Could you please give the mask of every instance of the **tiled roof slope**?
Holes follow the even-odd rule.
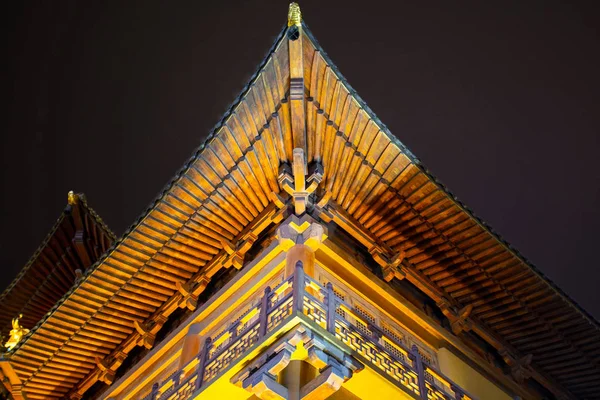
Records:
[[[325,179],[321,184],[331,188],[335,202],[372,234],[396,252],[406,252],[406,267],[412,269],[417,281],[430,283],[440,297],[434,300],[450,299],[455,308],[473,305],[472,318],[498,341],[497,345],[518,358],[532,354],[532,367],[553,380],[579,398],[595,398],[600,395],[600,324],[463,204],[425,168],[422,164],[373,113],[346,81],[306,28],[307,37],[305,49],[305,83],[308,93],[307,119],[308,141],[315,143],[308,155],[309,161],[320,157],[324,165]],[[321,155],[314,152],[319,148],[323,149]]]
[[[141,324],[165,311],[160,307],[177,295],[176,283],[189,281],[210,264],[217,262],[226,253],[223,249],[224,243],[235,242],[250,222],[268,218],[275,209],[270,199],[270,192],[278,192],[277,173],[279,163],[288,161],[283,138],[289,135],[289,105],[286,100],[289,84],[288,54],[287,43],[283,38],[284,29],[249,83],[205,141],[146,211],[86,274],[81,284],[71,289],[30,332],[11,354],[11,364],[24,385],[24,390],[30,399],[63,398],[72,390],[85,391],[88,387],[73,389],[80,382],[94,382],[99,377],[95,358],[106,360],[115,349],[129,349],[135,334],[134,321]]]
[[[12,327],[12,319],[22,313],[21,325],[27,328],[33,327],[75,283],[77,268],[83,273],[91,265],[111,246],[116,237],[97,214],[88,205],[84,196],[80,194],[75,197],[75,203],[67,205],[44,240],[9,286],[0,295],[0,331],[5,338]]]

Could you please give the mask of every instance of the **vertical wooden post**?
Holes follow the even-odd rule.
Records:
[[[335,294],[333,290],[333,286],[330,281],[326,286],[327,292],[326,290],[327,302],[327,316],[326,314],[327,331],[335,335],[335,322],[336,304]]]
[[[417,372],[418,378],[418,382],[419,392],[420,398],[426,400],[427,398],[427,390],[423,363],[417,347],[416,345],[412,345],[411,352],[414,359],[414,365]]]
[[[264,291],[263,296],[261,300],[261,306],[259,316],[259,339],[265,336],[267,332],[268,316],[268,309],[271,291],[271,287],[267,286]]]
[[[197,358],[201,351],[203,343],[202,339],[200,335],[201,331],[201,325],[196,323],[191,325],[190,326],[184,340],[178,368],[181,369],[185,367],[192,360]]]
[[[295,265],[295,269],[293,281],[293,311],[303,312],[303,303],[304,291],[305,279],[303,265],[302,261],[297,261]]]
[[[463,394],[461,389],[458,387],[454,385],[451,385],[451,390],[454,392],[455,396],[455,400],[461,400],[464,398],[464,394]]]
[[[181,377],[183,372],[183,369],[179,369],[181,370],[176,371],[172,378],[173,380],[173,386],[177,389],[179,386],[181,381]]]
[[[238,335],[238,328],[240,324],[240,320],[233,322],[230,326],[228,330],[229,332],[229,342],[231,343],[235,341]]]
[[[202,385],[204,377],[205,370],[211,345],[211,338],[207,337],[199,357],[198,376],[197,380],[196,389],[199,389]]]
[[[159,390],[159,384],[158,382],[153,384],[150,396],[150,400],[155,400],[158,398]]]

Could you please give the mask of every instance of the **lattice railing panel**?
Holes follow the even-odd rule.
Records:
[[[296,274],[281,282],[272,291],[268,286],[261,297],[256,296],[232,313],[233,323],[225,323],[213,331],[218,333],[205,337],[205,344],[197,357],[159,383],[154,384],[152,391],[144,400],[182,400],[191,398],[199,389],[213,381],[270,333],[278,329],[290,318],[298,313],[303,315],[315,324],[312,329],[320,329],[328,331],[372,367],[415,396],[432,400],[449,399],[473,400],[470,396],[435,369],[430,353],[415,345],[409,351],[405,333],[395,328],[392,322],[382,322],[364,307],[353,306],[345,301],[346,295],[331,284],[324,285],[304,274],[301,267],[297,267]]]

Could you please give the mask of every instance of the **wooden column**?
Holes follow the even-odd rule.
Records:
[[[315,255],[313,249],[306,245],[302,244],[297,244],[287,251],[286,260],[285,276],[288,277],[295,273],[296,265],[299,262],[301,262],[305,275],[306,274],[311,277],[315,277],[314,276]]]
[[[184,340],[183,346],[178,369],[182,368],[194,358],[197,357],[201,350],[202,344],[200,333],[200,324],[192,324],[189,328]]]

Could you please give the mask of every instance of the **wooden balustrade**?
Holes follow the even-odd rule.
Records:
[[[219,377],[222,372],[242,358],[246,353],[264,340],[271,332],[275,331],[297,315],[302,315],[315,323],[306,327],[313,330],[321,329],[328,332],[351,349],[351,354],[383,375],[417,399],[438,400],[475,400],[470,395],[423,359],[415,345],[410,350],[392,333],[388,333],[367,319],[357,310],[336,295],[332,284],[328,282],[325,286],[303,273],[302,264],[297,263],[294,274],[274,288],[267,287],[259,301],[242,312],[240,317],[217,330],[215,335],[207,336],[199,355],[161,382],[153,384],[152,391],[142,400],[182,400],[190,398],[195,393]]]

